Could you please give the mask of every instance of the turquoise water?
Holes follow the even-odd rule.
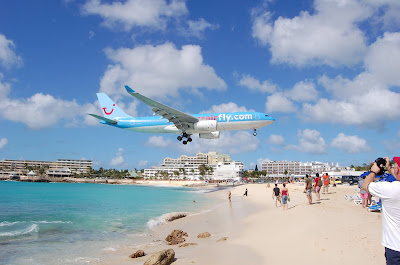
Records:
[[[152,227],[160,223],[162,214],[183,211],[195,212],[199,211],[209,202],[201,191],[182,188],[150,187],[146,186],[89,184],[71,183],[36,183],[0,181],[0,264],[94,264],[101,263],[101,259],[127,244],[133,245],[148,241],[147,237]]]

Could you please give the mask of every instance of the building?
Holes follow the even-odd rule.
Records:
[[[319,162],[310,162],[288,161],[264,161],[262,164],[262,171],[265,171],[267,175],[300,175],[320,173],[326,172],[331,170],[331,166],[327,163]]]
[[[214,174],[214,179],[217,180],[227,180],[227,179],[231,180],[240,181],[243,176],[243,172],[244,166],[242,162],[232,161],[234,162],[219,162],[216,167]]]
[[[91,172],[92,166],[92,160],[84,160],[62,159],[57,159],[57,161],[44,161],[22,160],[0,160],[0,177],[8,176],[12,173],[18,176],[25,175],[32,171],[38,175],[61,176],[66,176],[82,174],[87,174]]]
[[[145,178],[158,178],[181,179],[193,179],[191,180],[206,178],[215,179],[215,173],[222,162],[225,165],[232,163],[236,165],[235,163],[239,163],[242,165],[239,173],[235,171],[234,173],[225,175],[227,176],[223,179],[232,179],[232,174],[235,176],[241,175],[243,170],[243,164],[240,162],[232,162],[230,156],[226,154],[219,154],[215,152],[210,152],[206,154],[202,153],[195,154],[197,156],[191,156],[183,155],[176,159],[168,157],[164,159],[162,166],[156,166],[144,170],[144,174]],[[221,167],[218,179],[222,179],[222,169]],[[239,170],[237,166],[232,166],[230,170]],[[204,173],[202,176],[200,168],[204,165]],[[225,169],[225,174],[229,169]]]
[[[318,161],[312,162],[286,161],[264,161],[262,164],[262,171],[265,171],[266,176],[273,177],[291,176],[298,177],[303,177],[307,174],[311,174],[320,173],[318,174],[328,173],[332,177],[336,178],[345,175],[360,175],[361,173],[354,170],[348,167],[343,167],[336,163],[336,165]]]

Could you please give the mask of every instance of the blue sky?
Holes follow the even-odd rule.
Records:
[[[0,159],[55,160],[59,158],[92,159],[95,167],[126,169],[144,168],[159,164],[165,156],[176,157],[211,151],[230,154],[233,159],[243,161],[248,169],[266,160],[322,161],[346,166],[367,164],[380,156],[398,156],[400,145],[400,4],[397,0],[367,1],[345,0],[283,1],[234,1],[126,0],[122,1],[84,0],[37,1],[17,0],[0,2]],[[103,92],[109,95],[120,107],[133,116],[152,115],[150,108],[127,94],[124,88],[125,84],[148,96],[187,113],[254,110],[267,113],[276,119],[275,124],[259,129],[257,137],[252,136],[252,131],[222,132],[219,140],[197,139],[184,147],[173,134],[144,134],[126,131],[99,124],[97,120],[85,113],[101,114],[95,93]]]

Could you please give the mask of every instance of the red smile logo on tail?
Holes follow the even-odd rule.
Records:
[[[106,111],[106,107],[105,107],[103,108],[102,108],[105,114],[108,115],[112,114],[112,113],[114,109],[113,109],[109,112]],[[115,106],[115,104],[112,105]]]

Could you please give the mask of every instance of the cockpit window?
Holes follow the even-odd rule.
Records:
[[[270,116],[266,114],[265,117],[269,117]]]

